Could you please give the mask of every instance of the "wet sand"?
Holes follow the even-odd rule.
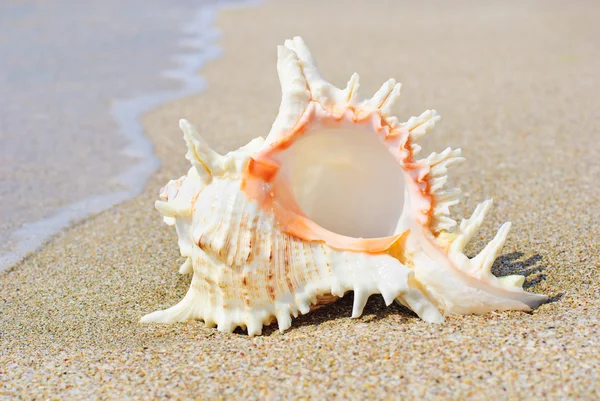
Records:
[[[64,0],[45,2],[29,1],[5,1],[0,4],[0,154],[0,201],[4,206],[0,211],[0,271],[8,268],[71,222],[108,208],[141,193],[149,177],[157,170],[159,164],[138,120],[141,114],[167,101],[198,92],[202,89],[203,81],[194,74],[201,64],[212,56],[215,50],[207,39],[212,34],[199,8],[215,2],[207,1],[183,0],[174,5],[148,4],[140,0],[124,3],[111,0],[92,5]]]
[[[224,12],[218,19],[224,55],[200,71],[210,84],[206,92],[167,104],[142,118],[162,165],[141,196],[89,219],[59,234],[42,250],[1,276],[0,302],[0,393],[27,398],[146,398],[169,396],[176,398],[324,398],[531,399],[600,398],[600,323],[600,230],[599,226],[600,122],[600,54],[596,43],[600,30],[595,18],[600,10],[594,2],[514,2],[493,4],[474,2],[430,3],[426,6],[397,2],[362,3],[351,8],[343,1],[273,2],[254,8]],[[180,117],[188,118],[218,151],[227,151],[268,132],[279,105],[280,94],[275,66],[275,45],[296,34],[303,35],[325,76],[341,87],[355,70],[361,74],[361,93],[372,93],[390,76],[403,83],[403,94],[396,111],[404,119],[434,107],[444,119],[425,141],[425,152],[461,146],[468,161],[452,170],[452,178],[463,190],[466,198],[456,210],[457,216],[468,216],[478,202],[493,196],[494,209],[469,252],[473,256],[507,219],[514,225],[503,253],[494,266],[495,274],[526,274],[528,291],[549,294],[552,300],[532,313],[494,313],[483,316],[452,316],[443,325],[429,325],[396,304],[386,308],[380,296],[371,297],[361,319],[351,319],[352,294],[327,307],[294,320],[291,330],[281,335],[273,324],[260,337],[250,338],[240,331],[226,335],[197,322],[169,326],[137,324],[144,313],[175,304],[186,292],[191,277],[178,275],[179,256],[174,230],[162,224],[152,205],[162,184],[186,172],[185,147],[176,123]]]

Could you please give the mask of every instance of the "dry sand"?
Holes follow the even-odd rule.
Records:
[[[406,4],[399,2],[352,4],[340,1],[286,3],[273,1],[257,8],[224,12],[219,18],[224,56],[201,72],[210,84],[206,93],[169,104],[143,118],[163,167],[142,196],[85,221],[59,235],[42,250],[2,276],[0,314],[0,391],[8,398],[152,398],[160,396],[178,398],[337,398],[550,399],[565,398],[596,399],[600,398],[599,318],[600,188],[597,183],[600,172],[600,97],[599,8],[596,3],[536,2]],[[250,338],[243,333],[223,334],[198,322],[168,326],[137,324],[143,314],[176,303],[186,291],[191,277],[176,274],[180,260],[174,232],[162,223],[152,204],[161,185],[187,170],[184,145],[176,123],[181,116],[190,119],[219,151],[229,150],[268,132],[280,98],[275,68],[275,45],[298,33],[308,42],[326,77],[342,86],[354,70],[361,73],[363,93],[371,93],[390,76],[404,83],[403,96],[397,112],[404,118],[435,107],[445,119],[426,141],[427,150],[440,150],[449,145],[462,147],[468,161],[453,172],[466,195],[456,214],[467,215],[480,200],[493,196],[496,201],[492,216],[470,251],[473,255],[505,220],[513,221],[513,232],[495,267],[496,274],[522,273],[528,276],[528,290],[549,294],[552,300],[531,314],[513,312],[451,317],[442,325],[428,325],[398,306],[385,307],[380,296],[372,296],[361,319],[350,319],[352,296],[298,319],[285,335],[270,326],[262,337]]]

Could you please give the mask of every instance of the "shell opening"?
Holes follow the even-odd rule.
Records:
[[[307,131],[295,141],[293,145],[284,150],[276,157],[281,165],[281,171],[291,188],[298,204],[307,217],[323,228],[341,235],[358,238],[379,238],[393,235],[403,210],[405,185],[402,168],[394,157],[381,142],[379,138],[366,130],[347,128],[323,128]]]

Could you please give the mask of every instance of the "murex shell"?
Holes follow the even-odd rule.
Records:
[[[281,332],[291,327],[291,316],[296,317],[354,291],[353,317],[359,317],[370,294],[381,294],[388,305],[395,301],[409,308],[427,322],[442,322],[447,314],[480,314],[496,310],[530,310],[545,301],[548,297],[523,291],[524,276],[495,277],[490,270],[507,237],[511,223],[504,223],[493,240],[475,258],[467,258],[462,249],[477,232],[491,206],[491,199],[477,206],[472,216],[458,223],[450,217],[449,207],[458,203],[460,190],[445,188],[448,166],[463,160],[460,149],[449,149],[416,160],[420,148],[417,142],[441,119],[433,109],[400,124],[389,110],[400,94],[400,85],[389,79],[373,97],[362,101],[358,96],[359,78],[355,73],[342,91],[322,78],[305,43],[299,36],[278,47],[277,67],[282,89],[282,99],[278,115],[267,138],[257,138],[238,150],[222,156],[211,149],[186,120],[180,122],[188,149],[186,156],[193,166],[185,176],[167,183],[156,206],[167,224],[176,226],[181,254],[186,260],[179,272],[194,273],[189,291],[178,305],[143,316],[142,321],[170,323],[198,319],[229,333],[237,327],[247,328],[249,335],[261,335],[262,327],[276,320]]]

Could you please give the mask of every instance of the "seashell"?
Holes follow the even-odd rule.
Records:
[[[266,139],[258,138],[236,151],[223,155],[214,152],[186,120],[179,121],[188,149],[186,156],[192,165],[186,176],[168,182],[155,206],[168,224],[176,227],[181,255],[187,258],[179,273],[194,273],[188,293],[176,306],[146,315],[140,321],[170,323],[198,319],[229,333],[237,327],[245,328],[250,336],[262,334],[262,327],[276,320],[281,332],[291,327],[291,316],[296,317],[354,291],[353,317],[359,317],[370,294],[381,294],[388,305],[395,301],[413,310],[422,320],[439,323],[449,314],[481,314],[492,311],[513,310],[528,311],[546,301],[548,297],[523,291],[524,276],[495,277],[490,270],[506,239],[511,223],[504,223],[495,237],[475,258],[468,258],[462,250],[477,232],[492,204],[491,199],[478,205],[471,217],[457,224],[448,209],[459,202],[460,190],[446,188],[448,167],[463,160],[460,149],[449,149],[416,160],[421,147],[416,142],[430,131],[441,117],[432,109],[401,124],[389,111],[400,95],[400,85],[389,79],[370,99],[358,98],[359,76],[354,73],[344,90],[334,86],[322,78],[306,45],[299,36],[278,47],[277,67],[282,87],[282,99],[278,115]]]

